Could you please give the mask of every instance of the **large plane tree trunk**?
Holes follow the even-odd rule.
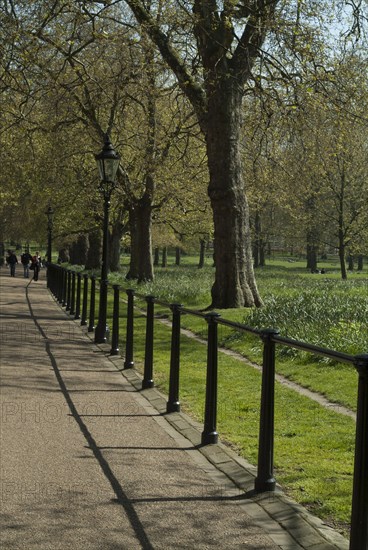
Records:
[[[206,141],[210,181],[208,191],[213,211],[215,235],[214,243],[215,281],[212,290],[212,307],[227,308],[258,306],[262,304],[258,291],[253,270],[248,205],[246,197],[239,151],[242,97],[246,82],[251,78],[252,68],[259,55],[269,27],[275,20],[275,11],[278,0],[257,3],[219,2],[204,0],[194,0],[191,5],[194,14],[192,32],[197,44],[196,60],[200,63],[202,69],[191,72],[188,64],[173,44],[167,28],[151,14],[150,6],[140,0],[126,0],[136,18],[144,27],[174,73],[183,92],[191,103]],[[241,16],[245,14],[243,24]]]
[[[212,307],[221,308],[230,308],[258,306],[262,304],[254,277],[250,230],[249,209],[246,197],[241,158],[239,147],[242,94],[236,81],[230,78],[217,85],[209,97],[206,141],[210,179],[208,190],[214,217],[214,252],[216,275],[212,290]]]
[[[135,279],[140,282],[153,280],[154,276],[152,253],[151,219],[152,211],[152,206],[145,195],[141,200],[136,201],[129,211],[129,221],[131,236],[131,254],[129,270],[126,279]]]

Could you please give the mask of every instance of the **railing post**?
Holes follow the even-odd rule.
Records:
[[[60,292],[60,269],[59,265],[54,265],[55,275],[55,290],[54,294],[57,301],[59,302]]]
[[[49,262],[49,258],[46,265],[46,278],[47,288],[51,289],[52,284],[51,277],[52,279],[52,274],[51,272]]]
[[[46,268],[47,286],[50,290],[53,295],[55,295],[55,273],[52,264],[48,262]]]
[[[61,283],[60,294],[60,302],[62,307],[65,307],[65,285],[66,279],[65,268],[63,267],[61,267],[61,278],[60,285]]]
[[[217,319],[221,316],[215,312],[210,312],[205,317],[208,324],[207,360],[206,389],[204,424],[204,428],[201,437],[202,445],[213,444],[218,442],[217,423],[217,384],[218,360]]]
[[[52,274],[51,289],[54,296],[57,296],[57,276],[58,274],[56,266],[54,264],[50,263],[49,266],[51,270]]]
[[[126,340],[126,349],[125,356],[124,369],[132,368],[134,367],[133,354],[134,323],[134,297],[135,291],[132,289],[127,289],[126,292],[128,297],[127,310]]]
[[[169,394],[167,404],[167,413],[176,412],[180,412],[179,391],[180,358],[180,335],[181,313],[180,308],[183,305],[174,303],[170,305],[172,313],[172,324],[171,347],[170,367],[169,390]]]
[[[46,268],[46,275],[47,287],[52,293],[52,275],[53,277],[52,271],[52,267],[50,270],[50,265],[51,264],[47,263]]]
[[[88,332],[93,332],[95,327],[95,299],[96,281],[96,277],[92,275],[91,278],[91,287],[90,302],[89,319]]]
[[[59,268],[58,266],[53,264],[52,266],[53,270],[53,292],[54,296],[57,300],[58,297],[59,285]]]
[[[74,319],[76,320],[80,319],[80,312],[81,292],[81,277],[82,279],[81,273],[78,272],[77,275],[77,284],[76,301],[75,314]]]
[[[113,322],[112,331],[111,346],[110,355],[119,355],[119,312],[120,290],[120,286],[114,283],[113,288],[114,292],[113,313]]]
[[[71,279],[72,277],[71,270],[68,269],[67,272],[67,287],[66,306],[66,310],[68,311],[70,310],[71,300]]]
[[[87,324],[86,319],[87,321],[87,312],[88,292],[88,275],[84,273],[83,278],[83,300],[82,307],[81,326],[85,326]]]
[[[368,546],[368,354],[356,355],[354,364],[359,374],[358,387],[357,408],[355,453],[353,487],[350,540],[350,550],[366,550]]]
[[[261,402],[258,453],[258,463],[257,476],[255,480],[255,492],[275,491],[276,481],[273,475],[274,449],[274,403],[275,381],[275,344],[271,338],[279,333],[276,329],[264,329],[261,336],[264,346],[263,355]]]
[[[55,275],[55,286],[54,290],[55,290],[54,294],[57,301],[59,302],[60,292],[60,269],[59,265],[54,265]]]
[[[62,307],[66,307],[67,299],[67,271],[65,267],[63,268],[62,269]]]
[[[63,301],[63,291],[64,273],[64,269],[60,266],[58,266],[58,296],[57,294],[58,301],[61,305]]]
[[[60,269],[58,265],[54,265],[55,278],[54,285],[54,295],[57,301],[59,301],[59,296],[60,280],[59,275]]]
[[[146,331],[145,351],[144,374],[142,385],[142,389],[151,388],[154,386],[153,375],[153,335],[154,313],[154,296],[147,296],[145,297],[147,304]]]
[[[76,275],[75,271],[72,271],[72,277],[71,292],[70,311],[69,310],[70,315],[74,315],[75,313],[75,299],[76,279]]]

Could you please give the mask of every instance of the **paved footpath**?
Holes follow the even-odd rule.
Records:
[[[255,472],[252,467],[222,445],[199,446],[201,427],[181,413],[165,414],[165,399],[155,388],[141,391],[139,376],[133,369],[122,371],[122,358],[109,358],[106,347],[95,345],[78,322],[70,319],[49,293],[43,280],[31,282],[19,274],[13,279],[3,267],[0,271],[1,414],[0,489],[1,516],[0,549],[100,550],[169,549],[212,549],[292,550],[300,549],[317,550],[348,549],[347,541],[281,494],[250,497]]]

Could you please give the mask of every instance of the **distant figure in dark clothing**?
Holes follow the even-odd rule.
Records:
[[[29,265],[32,258],[32,256],[28,253],[30,252],[24,252],[21,256],[21,262],[23,266],[24,270],[24,276],[25,278],[29,278]]]
[[[11,277],[15,277],[15,267],[18,262],[17,258],[13,251],[9,250],[8,251],[8,255],[6,258],[6,262],[8,266],[9,264],[10,269],[10,273]]]
[[[41,260],[39,254],[39,252],[36,252],[34,256],[32,256],[30,269],[33,271],[33,279],[34,281],[38,281],[39,272],[40,270]]]

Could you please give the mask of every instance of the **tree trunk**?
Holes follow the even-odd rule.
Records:
[[[204,267],[205,257],[206,242],[205,239],[200,239],[200,251],[198,267],[200,269]]]
[[[180,247],[176,247],[175,252],[175,265],[180,266],[181,260],[181,251]]]
[[[156,130],[156,104],[157,92],[154,48],[151,42],[142,37],[142,46],[145,60],[144,73],[147,83],[145,107],[148,127],[146,133],[144,183],[144,191],[141,197],[132,200],[129,207],[129,216],[131,235],[131,261],[129,271],[127,275],[127,279],[135,279],[139,282],[150,281],[154,279],[152,251],[152,208],[155,192],[155,169],[157,165]]]
[[[88,254],[89,244],[88,234],[81,234],[78,238],[77,243],[79,251],[79,259],[80,265],[81,265],[85,266],[87,259]]]
[[[344,232],[344,210],[345,188],[345,177],[344,162],[343,164],[343,169],[341,175],[341,180],[339,192],[339,202],[338,225],[338,251],[340,263],[341,272],[341,276],[343,280],[347,280],[347,272],[346,268],[345,259],[346,244]]]
[[[201,76],[190,74],[185,62],[171,42],[171,38],[151,15],[144,2],[137,0],[126,0],[138,21],[144,26],[165,60],[176,76],[180,87],[191,103],[205,137],[210,178],[208,190],[213,212],[215,244],[215,281],[212,288],[212,307],[223,308],[262,306],[254,276],[249,221],[249,210],[244,187],[241,158],[239,149],[243,90],[245,84],[251,77],[251,70],[261,51],[269,23],[274,22],[277,0],[268,2],[253,3],[203,1],[199,0],[190,3],[193,13],[193,34],[197,43],[198,59],[201,66]],[[243,29],[232,50],[234,39],[233,24]],[[246,5],[247,21],[244,26],[237,17]]]
[[[157,246],[154,250],[154,264],[152,264],[156,267],[159,266],[159,249]]]
[[[130,260],[129,269],[125,279],[138,279],[139,267],[139,246],[138,242],[137,215],[135,211],[135,204],[129,209],[129,227],[131,240],[130,251]]]
[[[108,247],[109,255],[109,269],[112,273],[120,270],[120,255],[121,251],[120,244],[120,240],[121,238],[119,234],[113,232],[109,234],[109,249]]]
[[[239,145],[240,141],[240,124],[242,104],[242,94],[237,82],[229,76],[216,86],[208,96],[208,112],[206,141],[210,179],[208,190],[214,217],[214,233],[215,281],[211,290],[213,308],[229,308],[261,306],[262,302],[257,289],[253,268],[248,202],[246,196]]]
[[[263,267],[266,265],[265,262],[265,253],[266,245],[262,238],[260,241],[260,260],[259,264],[262,268]]]
[[[307,268],[313,273],[317,271],[317,246],[315,243],[315,232],[313,228],[312,228],[307,231],[307,243],[306,247],[307,263]]]
[[[85,269],[89,270],[90,269],[95,269],[100,268],[101,264],[102,250],[102,233],[101,229],[97,229],[91,232],[90,232],[88,236],[89,244]]]
[[[79,264],[79,257],[76,245],[76,241],[75,241],[70,244],[69,249],[70,262],[72,265],[76,265]]]
[[[348,254],[348,269],[349,271],[353,271],[354,269],[354,256],[353,258],[352,254]]]
[[[339,242],[338,253],[340,262],[341,276],[343,280],[347,280],[347,273],[345,261],[345,247],[344,238],[342,230],[339,230]]]
[[[254,227],[254,233],[253,256],[253,262],[254,268],[258,268],[260,264],[260,252],[261,230],[261,222],[259,212],[257,209],[255,216]]]
[[[112,230],[110,234],[109,247],[109,265],[111,273],[112,272],[121,270],[120,269],[121,243],[121,239],[126,231],[126,225],[122,223],[123,222],[119,219],[114,222],[112,226]]]
[[[162,262],[161,266],[163,267],[167,267],[167,247],[163,247],[162,254]]]
[[[259,245],[258,240],[255,240],[253,246],[253,264],[254,268],[258,268],[260,264],[259,255]]]
[[[317,271],[317,256],[316,247],[312,244],[308,243],[307,246],[307,268],[308,270],[309,268],[312,273]]]
[[[359,254],[361,255],[358,255],[358,265],[357,267],[358,271],[362,271],[363,269],[363,254]]]
[[[129,222],[131,234],[131,257],[129,270],[126,278],[139,280],[137,282],[149,281],[153,280],[154,276],[152,256],[151,221],[152,208],[149,200],[145,197],[135,202],[134,206],[129,209]]]
[[[64,247],[59,250],[59,254],[60,262],[63,263],[69,263],[70,261],[69,247]]]

